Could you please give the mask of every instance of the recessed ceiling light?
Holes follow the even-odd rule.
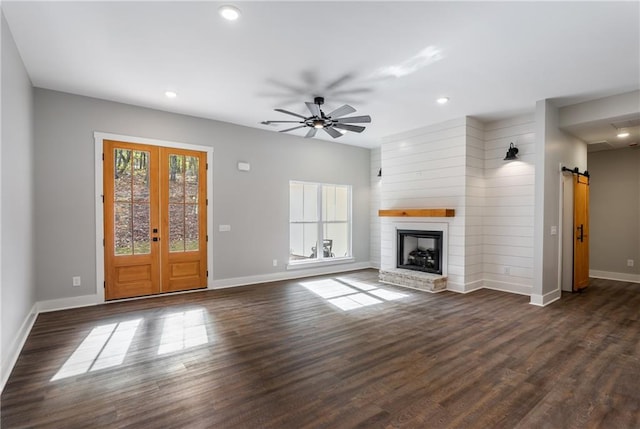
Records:
[[[441,97],[436,100],[438,104],[445,104],[449,102],[449,98],[447,97]]]
[[[224,5],[219,8],[219,14],[225,19],[230,21],[234,21],[237,20],[240,16],[240,11],[237,7],[230,5]]]
[[[627,131],[621,130],[617,135],[618,138],[625,138],[630,136],[630,133]]]
[[[168,98],[172,99],[177,97],[177,93],[174,91],[169,90],[165,91],[165,96]]]

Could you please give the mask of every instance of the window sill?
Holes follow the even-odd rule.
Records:
[[[343,257],[341,258],[334,258],[321,260],[307,261],[303,261],[289,262],[286,267],[287,270],[295,270],[309,268],[328,266],[340,264],[352,263],[356,260],[352,257]]]

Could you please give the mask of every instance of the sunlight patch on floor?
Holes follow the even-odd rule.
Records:
[[[304,282],[299,282],[303,287],[326,300],[333,305],[345,311],[383,303],[383,302],[395,300],[409,296],[409,295],[385,289],[382,289],[374,285],[342,278],[337,279],[327,279]]]
[[[196,309],[192,310],[168,314],[164,321],[159,348],[157,354],[160,355],[174,352],[209,343],[205,322],[206,321],[204,309]]]
[[[54,381],[98,370],[117,366],[122,364],[142,318],[129,321],[98,326],[94,328],[76,349],[50,381]]]

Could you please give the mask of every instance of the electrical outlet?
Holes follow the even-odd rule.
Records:
[[[503,271],[504,274],[506,275],[510,275],[510,267],[508,266],[504,266]]]
[[[558,234],[558,230],[557,226],[551,226],[551,232],[550,230],[551,235],[556,235]]]
[[[277,259],[273,259],[273,267],[277,267],[277,263],[278,263]]]
[[[627,266],[630,267],[634,267],[634,260],[632,259],[628,259],[627,262]]]
[[[81,286],[81,277],[79,276],[75,276],[73,277],[72,278],[72,286],[77,287]]]

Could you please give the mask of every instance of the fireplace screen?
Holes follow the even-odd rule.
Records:
[[[402,230],[397,230],[397,267],[401,268],[438,274],[442,274],[442,231]]]

